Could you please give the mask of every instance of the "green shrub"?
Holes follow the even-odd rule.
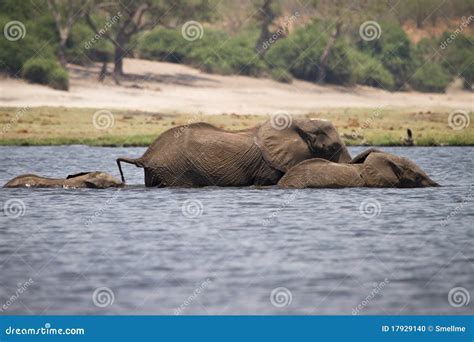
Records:
[[[3,30],[2,32],[2,36],[0,40],[0,70],[14,76],[20,74],[23,64],[31,57],[35,56],[54,59],[55,57],[55,52],[47,42],[39,39],[29,32],[32,28],[30,21],[24,23],[27,33],[23,38],[15,41],[11,41],[3,37]],[[3,28],[11,19],[4,17],[0,17],[0,28]]]
[[[437,50],[441,53],[441,59],[442,65],[445,69],[448,72],[453,76],[461,76],[464,80],[464,86],[468,89],[472,86],[473,70],[474,66],[472,64],[474,60],[474,51],[470,39],[461,33],[455,35],[450,32],[444,32],[438,42],[438,46],[442,48]]]
[[[356,59],[355,68],[355,73],[356,83],[376,87],[383,88],[387,90],[393,90],[395,85],[394,79],[392,74],[384,67],[380,61],[366,54],[359,51],[354,51],[353,54],[355,61]]]
[[[467,60],[461,68],[461,72],[460,74],[463,78],[463,84],[465,89],[467,89],[472,90],[474,82],[474,59],[470,59],[472,60]]]
[[[411,44],[407,35],[400,26],[386,22],[379,22],[382,31],[379,38],[371,41],[365,41],[358,37],[358,44],[359,49],[371,55],[382,63],[383,67],[389,71],[393,76],[396,89],[398,89],[404,86],[411,76],[414,68],[412,61],[413,59],[413,53]]]
[[[57,89],[68,90],[68,75],[66,71],[60,67],[57,61],[52,59],[38,58],[31,58],[24,64],[22,72],[22,76],[26,79],[34,83],[49,85]]]
[[[319,62],[324,49],[329,38],[329,33],[328,24],[321,21],[315,21],[309,25],[298,29],[287,37],[276,42],[269,50],[264,57],[270,68],[282,68],[288,70],[293,75],[298,78],[310,81],[317,81],[320,76]],[[343,39],[339,39],[332,48],[329,55],[326,73],[326,82],[340,84],[349,84],[353,83],[355,79],[355,75],[353,71],[354,65],[354,61],[351,55],[347,53],[350,48],[349,44]]]
[[[202,38],[194,41],[189,41],[183,38],[180,30],[158,28],[138,38],[138,51],[140,56],[148,59],[178,63],[185,63],[193,65],[207,72],[223,74],[238,74],[255,76],[260,74],[266,67],[264,63],[256,56],[254,49],[256,38],[256,31],[252,30],[247,30],[234,37],[229,37],[226,33],[216,30],[205,29]]]
[[[282,68],[275,68],[270,70],[270,74],[272,78],[273,79],[279,82],[286,83],[290,83],[293,81],[293,77],[292,76],[286,69]]]
[[[148,33],[141,36],[138,40],[138,48],[139,54],[142,58],[154,60],[178,63],[182,63],[185,57],[189,54],[190,46],[189,42],[183,38],[180,31],[171,29],[157,28]]]
[[[414,73],[410,81],[410,85],[415,89],[424,92],[443,92],[451,81],[450,75],[446,72],[445,72],[440,64],[433,62],[427,62]]]
[[[62,68],[58,67],[53,69],[50,74],[49,84],[52,88],[62,90],[68,90],[69,88],[69,77],[67,71]]]
[[[82,22],[78,22],[73,26],[66,48],[66,56],[68,61],[75,64],[83,65],[87,65],[94,61],[102,62],[106,61],[110,61],[114,50],[112,43],[104,37],[102,37],[94,41],[95,33],[88,25]]]

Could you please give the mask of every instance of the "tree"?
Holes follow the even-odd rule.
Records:
[[[267,48],[266,44],[269,40],[272,35],[270,31],[270,27],[275,19],[276,15],[272,7],[273,0],[263,0],[263,4],[261,6],[257,3],[258,9],[257,20],[261,22],[261,32],[256,44],[255,50],[258,56],[263,56]]]
[[[66,45],[71,32],[71,29],[75,21],[77,21],[83,14],[82,8],[87,4],[87,0],[80,0],[76,1],[70,0],[47,0],[48,6],[52,14],[59,36],[59,60],[61,65],[65,67],[67,63],[66,56]]]
[[[89,25],[96,34],[112,42],[114,49],[114,54],[113,58],[114,66],[114,78],[118,84],[120,78],[123,74],[123,59],[131,49],[127,47],[130,41],[132,36],[142,31],[151,29],[158,25],[168,26],[177,24],[181,19],[191,18],[195,19],[207,16],[209,13],[208,1],[204,0],[172,1],[174,0],[143,0],[129,1],[124,4],[124,1],[114,0],[116,1],[96,1],[87,9],[85,18]],[[117,20],[113,20],[113,25],[106,24],[101,28],[96,19],[92,14],[93,12],[100,13],[105,13],[108,18],[120,18]]]

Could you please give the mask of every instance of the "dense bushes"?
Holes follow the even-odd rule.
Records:
[[[394,76],[386,69],[380,61],[371,56],[366,54],[359,51],[353,51],[353,55],[356,62],[355,71],[355,75],[356,83],[375,87],[379,87],[388,90],[393,90],[395,86]]]
[[[412,74],[413,70],[413,62],[412,47],[409,38],[400,26],[385,22],[379,22],[381,29],[381,34],[379,38],[371,41],[365,41],[359,37],[358,46],[360,50],[370,55],[381,62],[384,68],[388,70],[393,77],[395,88],[399,89],[404,86]]]
[[[265,57],[268,64],[271,68],[286,69],[295,77],[310,81],[317,81],[320,76],[319,62],[325,46],[329,37],[328,30],[323,29],[325,24],[319,21],[315,21],[306,27],[298,29],[287,38],[279,40],[270,48]],[[326,71],[326,81],[330,83],[345,84],[349,84],[353,83],[355,79],[354,68],[354,61],[350,54],[346,52],[351,48],[345,40],[338,40],[331,50]]]
[[[94,31],[86,24],[80,21],[79,20],[73,27],[67,43],[66,54],[68,61],[75,64],[83,65],[87,65],[95,61],[103,62],[106,61],[110,61],[113,54],[113,46],[111,42],[104,38],[98,40],[92,43],[92,39],[95,35]]]
[[[450,75],[444,71],[440,64],[432,62],[426,62],[424,65],[417,69],[413,75],[410,80],[410,85],[415,89],[420,91],[429,92],[443,92],[451,81]]]
[[[36,83],[48,85],[56,89],[64,90],[68,90],[69,85],[67,72],[63,69],[60,66],[55,60],[42,58],[31,58],[23,65],[22,76],[31,82]]]
[[[415,89],[421,91],[442,92],[454,77],[462,77],[466,88],[471,89],[474,76],[474,52],[470,40],[460,32],[447,32],[437,39],[424,39],[416,44],[412,43],[402,28],[398,23],[377,21],[381,28],[380,38],[369,41],[362,40],[356,22],[352,28],[345,22],[341,33],[331,47],[327,64],[322,63],[321,59],[335,25],[333,21],[318,19],[291,32],[284,32],[277,41],[264,45],[269,47],[263,57],[256,54],[255,46],[260,34],[260,29],[252,26],[232,35],[219,30],[206,28],[201,39],[190,41],[184,39],[180,28],[158,28],[133,36],[124,49],[128,51],[132,48],[133,55],[153,60],[190,64],[207,72],[223,74],[235,74],[270,77],[281,82],[291,82],[294,77],[314,82],[324,77],[324,82],[343,85],[362,84],[392,90]],[[46,12],[29,11],[29,6],[13,1],[0,2],[1,13],[14,13],[14,19],[0,15],[0,28],[12,20],[20,20],[27,28],[27,35],[18,41],[0,40],[0,70],[14,76],[22,76],[31,81],[49,85],[59,89],[68,89],[68,74],[57,63],[59,37],[52,16]],[[83,18],[74,23],[65,51],[67,61],[77,64],[86,65],[93,61],[110,62],[114,49],[111,42],[104,38],[93,40],[94,34]]]
[[[257,76],[265,69],[265,64],[254,54],[254,47],[257,37],[254,30],[245,31],[234,37],[230,37],[223,32],[215,30],[205,30],[202,38],[194,41],[189,41],[184,39],[180,31],[170,29],[158,28],[142,36],[138,40],[138,50],[139,56],[148,59],[172,62],[177,63],[186,63],[198,67],[207,72],[225,74],[239,73],[238,74]]]
[[[357,32],[340,35],[330,50],[326,66],[321,65],[321,57],[328,42],[334,23],[316,19],[313,22],[296,30],[284,38],[278,40],[269,47],[263,59],[258,57],[255,52],[255,44],[258,38],[259,30],[250,28],[235,36],[230,36],[222,31],[205,29],[202,39],[190,42],[183,38],[180,30],[159,28],[141,36],[138,40],[138,52],[141,57],[154,60],[190,64],[198,67],[207,72],[224,74],[265,75],[282,82],[291,82],[293,77],[315,82],[321,78],[321,68],[325,67],[325,82],[329,83],[349,85],[356,83],[382,88],[388,90],[402,90],[409,86],[419,91],[442,92],[457,73],[465,78],[467,88],[472,84],[473,66],[465,61],[472,60],[472,52],[465,40],[455,48],[463,50],[460,55],[453,50],[444,52],[445,61],[433,59],[434,46],[439,44],[439,40],[423,40],[414,45],[400,26],[390,23],[380,23],[382,32],[379,38],[371,41],[364,41]],[[455,70],[447,70],[447,63]]]
[[[68,74],[66,70],[62,69],[57,61],[54,40],[51,36],[48,36],[48,30],[40,27],[44,25],[48,26],[51,22],[43,18],[35,22],[25,20],[26,35],[21,39],[12,41],[7,39],[0,39],[0,70],[7,73],[12,76],[16,77],[21,76],[34,83],[38,83],[48,85],[56,89],[68,90],[69,86]],[[0,20],[0,27],[3,27],[12,20],[3,16]],[[52,39],[49,43],[47,39]]]

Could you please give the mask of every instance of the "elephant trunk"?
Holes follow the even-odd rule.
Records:
[[[143,167],[143,165],[141,161],[141,158],[138,158],[134,159],[125,157],[121,157],[116,160],[120,173],[122,182],[125,183],[125,179],[123,173],[121,165],[121,162],[132,164],[138,167]]]
[[[423,187],[437,187],[441,186],[440,184],[434,181],[429,178],[423,180],[422,181],[421,183]]]

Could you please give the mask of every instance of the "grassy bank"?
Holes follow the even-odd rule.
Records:
[[[56,145],[83,144],[99,146],[147,146],[161,133],[172,127],[200,121],[205,121],[225,129],[239,129],[251,127],[267,119],[266,116],[225,114],[219,115],[177,115],[112,109],[100,112],[93,118],[98,109],[52,107],[24,108],[0,107],[0,145]],[[416,145],[424,146],[451,145],[455,146],[474,145],[474,129],[472,125],[456,131],[448,126],[449,110],[442,110],[423,112],[384,108],[380,109],[355,109],[335,109],[303,115],[309,118],[322,118],[330,120],[336,125],[344,140],[349,145],[371,145],[388,146],[401,145],[408,127],[412,130]]]

